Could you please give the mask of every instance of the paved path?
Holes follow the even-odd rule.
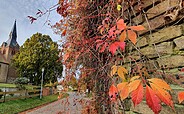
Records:
[[[47,105],[35,110],[34,110],[30,112],[25,113],[28,114],[81,114],[82,107],[81,102],[80,102],[83,97],[84,99],[84,95],[77,95],[77,93],[71,92],[69,92],[69,97],[62,99]]]

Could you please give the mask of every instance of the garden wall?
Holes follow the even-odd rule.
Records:
[[[138,33],[141,36],[137,39],[137,43],[136,45],[137,49],[133,46],[129,48],[128,52],[129,52],[127,56],[132,56],[130,57],[126,57],[125,63],[125,67],[128,68],[130,67],[130,62],[135,61],[140,61],[144,58],[149,60],[150,65],[149,69],[153,69],[153,74],[156,72],[164,73],[167,76],[166,79],[169,77],[170,84],[179,84],[184,85],[184,72],[182,72],[184,68],[184,7],[183,9],[184,3],[182,0],[141,0],[144,4],[134,4],[132,8],[127,8],[124,14],[125,18],[131,15],[132,20],[131,20],[133,24],[138,25],[142,25],[147,29]],[[173,86],[173,90],[172,92],[175,105],[175,112],[167,106],[163,106],[161,114],[172,114],[184,112],[184,104],[178,104],[177,97],[177,91],[183,89]],[[133,106],[127,110],[127,113],[133,112],[145,114],[152,114],[152,111],[148,107],[145,102],[143,102],[134,108]],[[138,10],[139,8],[144,8],[144,13]],[[128,102],[126,105],[128,106]]]

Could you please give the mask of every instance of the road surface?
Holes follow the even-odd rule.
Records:
[[[81,95],[73,92],[69,92],[68,91],[69,95],[68,97],[57,101],[49,104],[40,108],[37,109],[30,112],[26,112],[26,114],[81,114],[81,110],[83,109],[82,107],[83,103],[82,102],[82,98],[84,98],[84,95]]]

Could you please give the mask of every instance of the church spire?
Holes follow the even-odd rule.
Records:
[[[16,21],[15,19],[14,25],[11,32],[10,33],[9,37],[13,40],[17,41],[15,40],[17,40],[17,36],[16,25]]]
[[[14,47],[15,47],[19,46],[17,42],[17,34],[16,25],[16,21],[15,19],[14,25],[9,35],[9,38],[6,43],[8,47],[9,46],[13,48]]]

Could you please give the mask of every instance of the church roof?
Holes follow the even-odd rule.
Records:
[[[9,39],[5,42],[2,43],[6,46],[9,46],[13,48],[19,48],[20,47],[18,43],[17,42],[17,35],[16,26],[16,22],[15,20],[14,25],[9,35]]]

